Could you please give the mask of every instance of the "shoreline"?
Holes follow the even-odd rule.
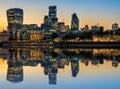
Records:
[[[65,42],[67,43],[55,43],[55,47],[59,47],[64,48],[66,47],[71,48],[120,48],[120,42],[76,42],[72,43],[68,42],[69,43]]]
[[[51,43],[41,42],[43,43],[39,42],[0,42],[0,47],[4,47],[2,48],[6,47],[4,48],[9,47],[7,48],[12,47],[19,47],[17,48],[22,47],[23,48],[28,47],[26,48],[33,47],[42,47],[42,46],[46,47],[61,48],[120,48],[120,42],[61,42]]]

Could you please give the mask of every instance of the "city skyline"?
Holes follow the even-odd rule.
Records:
[[[119,14],[120,14],[118,10],[120,2],[119,0],[100,0],[102,1],[94,0],[84,0],[86,1],[80,0],[76,0],[76,2],[74,2],[71,0],[69,0],[69,2],[68,4],[68,0],[64,1],[63,0],[59,1],[54,0],[48,1],[50,0],[33,0],[35,1],[29,0],[29,2],[28,4],[28,0],[20,0],[22,1],[11,0],[11,3],[9,3],[9,0],[1,0],[0,3],[1,7],[0,14],[1,14],[0,19],[0,30],[1,32],[4,28],[6,31],[8,23],[7,25],[6,9],[7,11],[10,8],[22,8],[24,11],[24,24],[38,24],[39,27],[42,22],[43,24],[43,19],[45,14],[46,16],[48,13],[48,6],[52,5],[56,5],[58,10],[57,11],[57,15],[59,19],[60,22],[64,21],[64,22],[70,26],[71,22],[71,18],[73,13],[77,13],[78,17],[80,21],[80,28],[84,27],[86,24],[90,26],[99,24],[100,25],[105,27],[105,29],[111,29],[113,23],[117,23],[120,24],[119,19],[120,21]]]

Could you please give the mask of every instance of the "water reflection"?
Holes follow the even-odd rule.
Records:
[[[98,66],[105,63],[104,62],[105,60],[107,61],[111,61],[111,66],[117,68],[120,61],[120,49],[61,49],[43,48],[38,48],[32,49],[34,48],[28,49],[20,48],[12,48],[10,49],[0,49],[0,57],[6,60],[7,60],[8,67],[7,70],[7,75],[6,80],[10,82],[17,83],[22,82],[24,77],[24,68],[22,67],[29,66],[34,67],[40,64],[44,71],[43,71],[45,76],[46,75],[48,76],[49,84],[56,85],[57,83],[57,74],[60,72],[57,70],[62,69],[64,69],[66,65],[67,66],[71,66],[71,73],[72,77],[76,77],[80,70],[80,65],[83,64],[86,66],[90,66],[88,65],[91,64],[94,66]]]

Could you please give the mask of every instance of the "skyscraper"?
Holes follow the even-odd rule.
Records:
[[[49,6],[49,18],[53,18],[57,17],[57,10],[56,6]]]
[[[71,30],[79,30],[79,19],[76,14],[75,12],[74,14],[72,14],[71,26]]]
[[[58,28],[58,24],[57,11],[57,7],[55,6],[49,6],[49,23],[51,27],[52,30],[57,30]]]
[[[8,30],[12,39],[16,39],[17,35],[16,37],[17,33],[16,35],[17,31],[19,31],[22,29],[23,23],[23,10],[18,8],[12,8],[8,10],[7,9],[7,14],[8,26]]]
[[[41,29],[44,29],[42,30],[53,32],[57,30],[58,28],[58,24],[57,11],[57,7],[55,6],[49,6],[49,10],[48,15],[45,15],[44,18],[44,22],[45,23],[41,24]]]

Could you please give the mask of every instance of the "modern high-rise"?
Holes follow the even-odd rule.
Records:
[[[53,18],[57,17],[57,7],[55,6],[49,6],[49,18]]]
[[[57,11],[57,6],[49,6],[49,10],[48,15],[45,15],[44,18],[44,22],[45,23],[41,24],[41,29],[42,29],[46,31],[55,32],[58,28],[58,24]]]
[[[50,25],[51,30],[57,30],[58,28],[58,24],[57,11],[57,7],[55,6],[49,6],[49,21],[48,22]]]
[[[8,10],[7,9],[7,14],[8,26],[8,30],[12,39],[15,39],[17,34],[16,34],[18,30],[19,32],[22,28],[23,24],[23,10],[19,8],[12,8]]]
[[[44,18],[44,22],[45,23],[41,24],[41,29],[47,31],[45,32],[50,32],[48,31],[52,32],[56,32],[56,31],[58,28],[58,24],[57,11],[57,6],[49,6],[49,8],[48,15],[45,15]]]
[[[71,30],[79,30],[79,19],[76,14],[75,12],[74,14],[72,14],[71,26]]]

